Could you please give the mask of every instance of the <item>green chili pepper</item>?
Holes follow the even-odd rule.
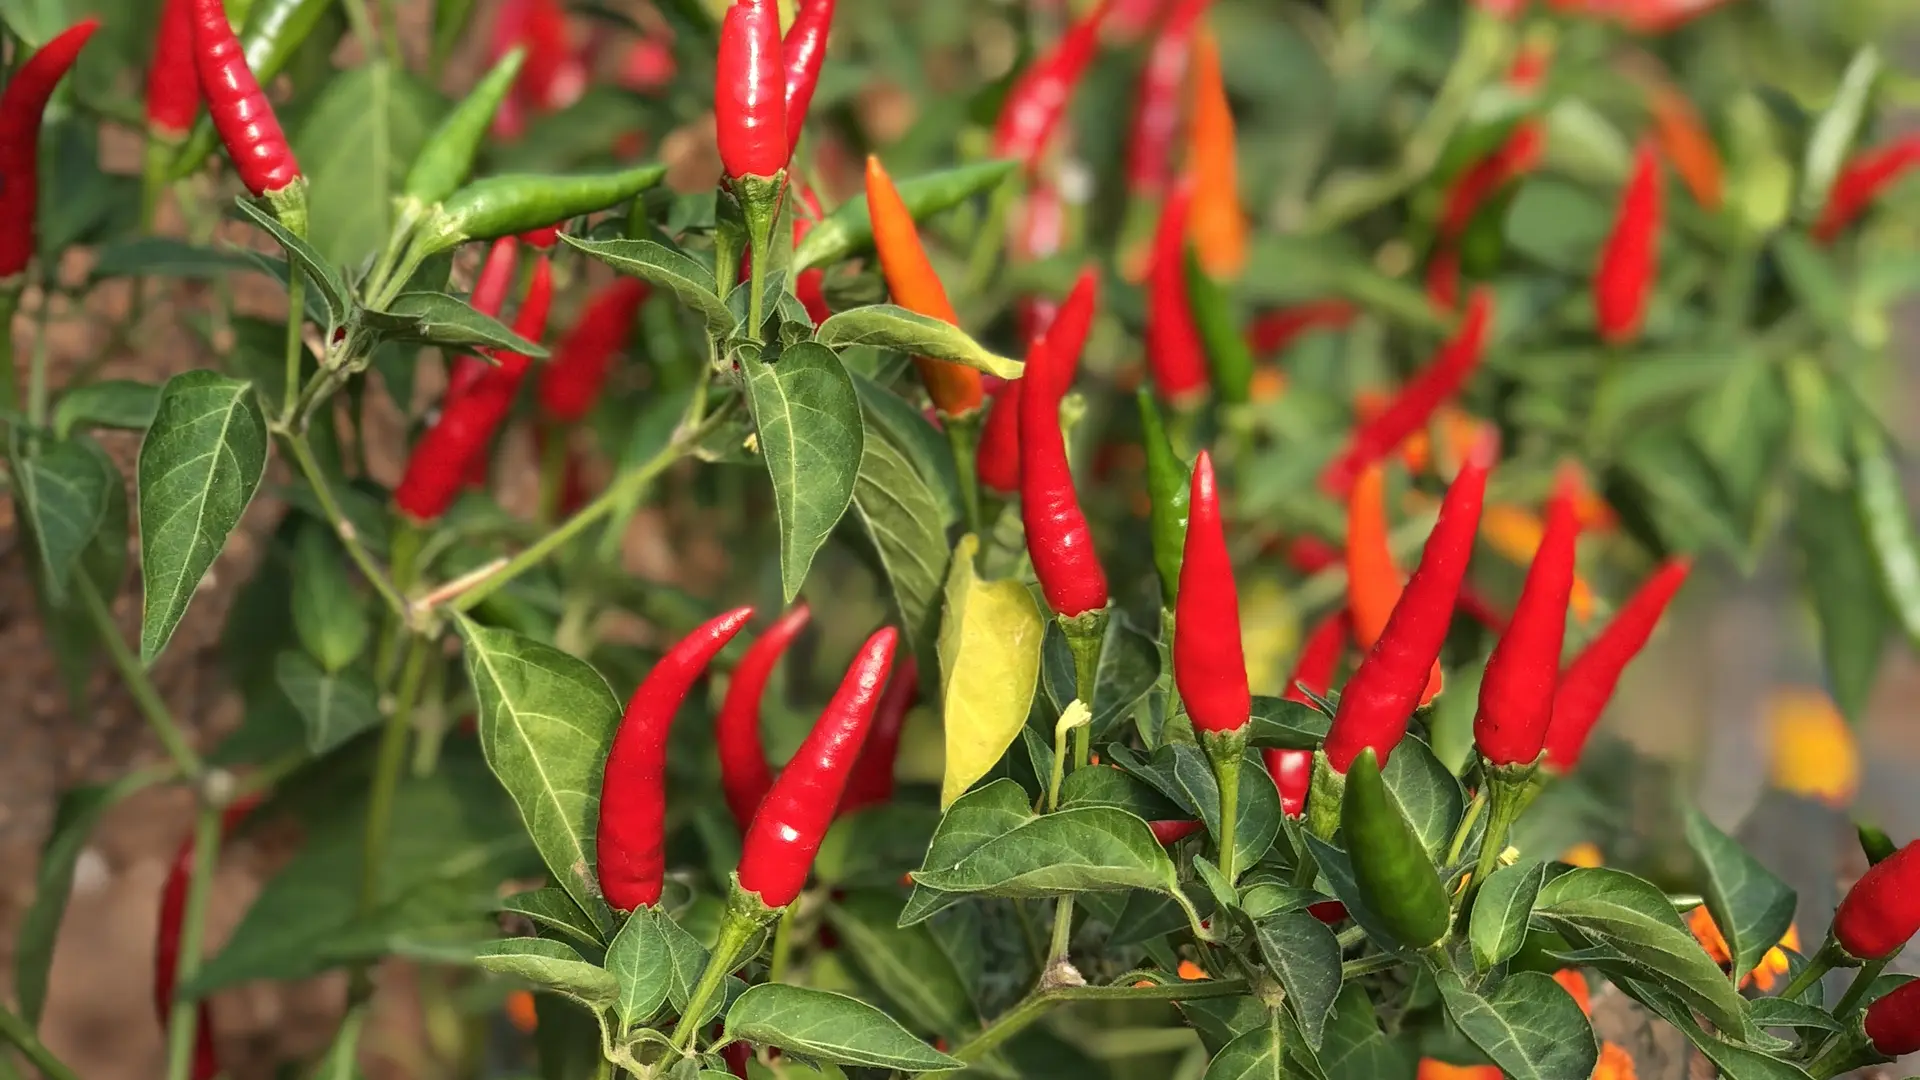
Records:
[[[569,175],[503,175],[476,180],[447,197],[423,231],[421,254],[431,254],[470,240],[486,240],[515,234],[612,207],[657,184],[664,177],[665,165],[651,164],[622,171]]]
[[[1255,359],[1240,329],[1232,304],[1223,287],[1201,267],[1195,247],[1186,250],[1185,267],[1189,307],[1212,371],[1214,389],[1222,402],[1229,404],[1246,404],[1250,399]]]
[[[1185,542],[1190,496],[1190,471],[1173,448],[1151,391],[1143,388],[1138,393],[1142,437],[1146,456],[1148,490],[1150,497],[1150,527],[1153,558],[1160,581],[1164,608],[1172,610],[1177,590]]]
[[[266,85],[283,72],[295,54],[333,6],[333,0],[255,0],[239,36],[247,66],[261,85]],[[197,171],[220,142],[209,116],[202,115],[173,161],[171,180],[183,179]]]
[[[1859,424],[1855,439],[1855,503],[1865,530],[1885,594],[1911,646],[1920,649],[1920,553],[1916,550],[1900,479],[1881,434],[1869,424]]]
[[[895,187],[915,222],[956,206],[973,196],[994,187],[1013,172],[1019,162],[1010,159],[988,161],[900,181]],[[866,199],[863,195],[841,204],[810,230],[794,254],[793,272],[829,264],[874,248],[874,234]]]
[[[1356,883],[1364,903],[1402,944],[1423,949],[1443,939],[1450,921],[1450,903],[1432,861],[1420,839],[1385,786],[1372,748],[1364,749],[1347,772],[1341,821]]]
[[[428,138],[409,171],[402,191],[405,198],[423,205],[438,203],[454,193],[467,177],[492,120],[517,77],[526,56],[525,47],[516,47],[505,54],[461,103],[454,107]]]
[[[1876,865],[1894,854],[1898,849],[1887,833],[1876,825],[1856,819],[1855,823],[1859,844],[1870,865]]]

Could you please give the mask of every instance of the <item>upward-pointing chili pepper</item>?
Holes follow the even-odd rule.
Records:
[[[503,308],[513,281],[518,259],[518,241],[509,235],[494,241],[477,277],[468,303],[477,313],[496,318]],[[449,403],[465,395],[491,366],[477,356],[462,354],[455,360],[443,401]]]
[[[889,680],[877,708],[872,729],[857,759],[838,811],[843,814],[889,802],[894,792],[896,762],[905,721],[918,695],[918,668],[913,656],[909,655],[902,659]]]
[[[754,612],[748,606],[720,614],[685,637],[662,656],[629,700],[604,766],[596,836],[597,874],[603,897],[617,911],[628,912],[657,902],[664,886],[667,743],[672,721],[688,693],[716,654],[744,627]]]
[[[1392,556],[1388,532],[1384,494],[1384,470],[1377,462],[1364,468],[1349,495],[1348,534],[1345,558],[1348,574],[1348,605],[1354,638],[1362,649],[1371,649],[1386,628],[1402,592],[1401,574]],[[1422,705],[1436,697],[1444,687],[1444,674],[1436,659],[1421,697]]]
[[[1005,381],[991,391],[987,415],[982,425],[979,445],[976,454],[976,475],[983,488],[1004,495],[1018,492],[1020,479],[1018,416],[1025,378]]]
[[[271,105],[247,63],[239,41],[227,18],[222,0],[193,0],[195,61],[201,89],[216,129],[247,189],[257,196],[267,196],[283,191],[301,178],[301,171]]]
[[[1603,341],[1616,346],[1632,343],[1639,335],[1655,279],[1662,215],[1662,193],[1659,160],[1652,142],[1643,142],[1637,149],[1632,173],[1623,194],[1614,225],[1604,246],[1593,284],[1598,331]]]
[[[1564,480],[1549,502],[1544,537],[1532,561],[1508,630],[1499,638],[1486,666],[1474,721],[1475,743],[1483,759],[1495,765],[1531,765],[1542,753],[1552,717],[1569,597],[1572,587],[1579,526],[1571,488]]]
[[[1216,278],[1234,279],[1244,268],[1247,256],[1247,223],[1239,202],[1234,121],[1223,78],[1218,46],[1212,34],[1202,29],[1194,39],[1192,68],[1193,105],[1189,125],[1190,166],[1195,178],[1190,227],[1196,255],[1208,274]]]
[[[164,0],[156,30],[155,45],[146,81],[146,120],[149,137],[168,143],[176,143],[184,139],[192,126],[199,110],[200,93],[193,48],[193,0]]]
[[[1028,384],[1019,397],[1019,430],[1021,511],[1029,554],[1048,604],[1056,614],[1069,619],[1107,607],[1109,596],[1106,578],[1077,498],[1059,420],[1059,401],[1071,384],[1078,354],[1064,355],[1056,351],[1052,334],[1030,346],[1025,377]]]
[[[81,49],[99,26],[97,19],[86,19],[63,31],[21,64],[0,94],[0,289],[25,270],[34,255],[38,205],[38,145],[44,111],[57,83],[73,65]]]
[[[1920,133],[1905,135],[1886,144],[1860,152],[1845,164],[1835,180],[1821,214],[1813,229],[1813,236],[1822,242],[1830,242],[1856,220],[1865,209],[1885,191],[1920,164]]]
[[[784,68],[784,109],[788,159],[797,147],[826,55],[826,47],[836,4],[835,0],[804,0],[783,42]]]
[[[649,287],[642,279],[622,276],[592,296],[573,329],[562,339],[542,371],[537,387],[538,402],[548,419],[568,424],[584,417],[598,399],[615,356],[626,347],[637,312],[649,294]]]
[[[1207,367],[1205,350],[1189,304],[1185,267],[1186,234],[1192,187],[1184,183],[1167,198],[1154,238],[1148,270],[1149,307],[1144,335],[1148,366],[1161,397],[1180,408],[1190,404],[1206,387]]]
[[[922,246],[912,214],[877,157],[868,156],[866,174],[866,192],[875,245],[893,301],[913,312],[957,325],[959,320]],[[960,417],[976,412],[985,397],[979,372],[963,365],[917,356],[914,361],[936,409],[949,416]]]
[[[1127,149],[1126,171],[1129,193],[1138,198],[1157,198],[1165,191],[1173,175],[1173,146],[1178,132],[1195,32],[1211,0],[1177,0],[1157,32],[1141,77],[1135,114]]]
[[[1187,528],[1180,574],[1172,653],[1176,684],[1196,732],[1222,732],[1243,729],[1250,721],[1251,700],[1242,640],[1237,591],[1221,518],[1215,473],[1209,453],[1202,449],[1193,468]]]
[[[1719,153],[1693,105],[1683,94],[1668,84],[1660,83],[1649,88],[1649,107],[1661,150],[1698,205],[1709,211],[1718,211],[1724,202],[1724,172]]]
[[[1352,866],[1354,880],[1363,901],[1402,945],[1421,949],[1445,937],[1450,919],[1449,901],[1428,852],[1383,781],[1376,751],[1370,746],[1359,753],[1347,771],[1340,821]]]
[[[788,646],[810,620],[810,609],[803,603],[792,608],[758,637],[736,665],[715,722],[715,733],[724,797],[743,834],[772,784],[772,773],[767,763],[760,732],[761,710],[760,705],[766,683]]]
[[[1097,273],[1090,267],[1082,270],[1067,296],[1061,303],[1045,334],[1047,345],[1057,360],[1046,369],[1059,377],[1058,381],[1044,383],[1045,392],[1051,395],[1057,403],[1069,390],[1092,325],[1098,298],[1099,280]],[[1030,383],[1030,388],[1042,384]]]
[[[1550,767],[1570,772],[1577,765],[1589,734],[1612,695],[1623,670],[1643,648],[1668,605],[1686,579],[1691,565],[1685,558],[1670,561],[1646,581],[1618,611],[1605,629],[1586,647],[1560,677],[1556,689],[1546,747]]]
[[[1174,450],[1152,394],[1143,388],[1137,395],[1146,461],[1148,491],[1150,499],[1150,529],[1153,558],[1160,583],[1163,609],[1173,611],[1176,602],[1187,534],[1191,487],[1191,471]]]
[[[1337,772],[1345,773],[1362,750],[1373,749],[1383,760],[1401,740],[1446,638],[1453,608],[1471,558],[1494,447],[1485,444],[1465,463],[1448,490],[1418,566],[1402,592],[1381,635],[1344,688],[1324,747],[1330,763]]]
[[[771,908],[783,908],[799,896],[821,842],[834,817],[859,756],[892,664],[899,632],[887,626],[871,636],[855,658],[839,688],[803,744],[781,772],[759,808],[745,836],[738,871],[739,885]]]
[[[1879,960],[1896,954],[1920,929],[1920,841],[1907,844],[1885,860],[1870,867],[1843,898],[1834,916],[1832,932],[1835,939],[1850,956],[1860,960]]]
[[[1049,51],[1034,61],[1009,90],[997,120],[993,146],[994,156],[1021,160],[1030,174],[1035,171],[1044,154],[1051,135],[1065,111],[1073,93],[1098,50],[1100,28],[1111,6],[1110,0],[1103,0],[1069,28]]]
[[[1211,277],[1202,264],[1199,247],[1186,251],[1183,282],[1186,289],[1189,317],[1202,345],[1217,396],[1222,403],[1238,405],[1251,401],[1255,372],[1254,360],[1225,288]]]
[[[1439,407],[1459,392],[1478,365],[1484,349],[1492,315],[1491,295],[1485,290],[1476,290],[1469,300],[1457,334],[1442,347],[1435,359],[1401,390],[1379,414],[1356,429],[1345,451],[1328,465],[1321,475],[1321,487],[1332,494],[1344,494],[1364,465],[1387,457],[1408,437],[1425,425]]]
[[[426,207],[441,201],[465,183],[486,133],[528,56],[524,48],[514,48],[501,57],[461,103],[452,109],[429,136],[410,168],[402,188],[402,196]]]
[[[168,1025],[173,1007],[182,931],[197,849],[194,837],[190,835],[181,842],[163,885],[156,932],[153,994],[156,1014],[163,1031]],[[203,999],[197,1007],[194,1059],[192,1073],[193,1080],[213,1080],[220,1070],[213,1034],[211,1010]],[[222,835],[229,834],[263,800],[259,794],[237,800],[222,813]]]
[[[778,7],[772,0],[736,0],[726,11],[721,30],[717,66],[715,104],[720,156],[728,177],[773,176],[784,170],[789,159],[786,73],[783,67]]]
[[[1346,608],[1336,608],[1314,625],[1301,649],[1283,695],[1286,700],[1310,704],[1306,691],[1322,695],[1329,691],[1350,633],[1350,619]],[[1277,786],[1283,813],[1296,819],[1304,814],[1310,785],[1313,755],[1310,751],[1267,748],[1262,751],[1265,763]]]

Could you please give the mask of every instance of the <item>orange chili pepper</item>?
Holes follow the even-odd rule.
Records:
[[[1349,493],[1346,559],[1348,574],[1348,603],[1355,638],[1362,650],[1371,649],[1385,628],[1402,592],[1401,576],[1390,549],[1384,497],[1384,471],[1377,462],[1364,467]],[[1443,688],[1443,676],[1438,660],[1434,662],[1421,704],[1429,703]]]
[[[1553,980],[1569,993],[1584,1014],[1591,1016],[1592,1011],[1590,993],[1586,978],[1575,968],[1563,968],[1552,975]]]
[[[1590,1080],[1637,1080],[1634,1064],[1631,1054],[1623,1047],[1613,1042],[1602,1042],[1599,1058]]]
[[[1429,1058],[1420,1060],[1416,1080],[1502,1080],[1504,1074],[1496,1066],[1484,1065],[1457,1066]]]
[[[1218,46],[1212,34],[1203,29],[1195,40],[1191,72],[1193,100],[1189,126],[1190,165],[1195,181],[1189,221],[1190,236],[1201,264],[1214,278],[1232,279],[1244,269],[1247,257],[1247,224],[1238,199],[1235,126],[1222,75]]]
[[[867,157],[866,188],[876,247],[892,300],[911,311],[957,325],[958,319],[944,288],[927,257],[911,213],[876,156]],[[936,409],[947,416],[960,417],[976,412],[985,400],[981,373],[963,365],[917,356],[913,359]]]
[[[523,990],[511,991],[505,1001],[505,1010],[509,1020],[515,1029],[523,1033],[530,1034],[537,1030],[538,1022],[535,1002],[531,992]]]
[[[1182,980],[1191,981],[1205,980],[1210,979],[1210,975],[1198,964],[1190,960],[1183,960],[1178,963],[1177,974]]]
[[[1719,153],[1693,105],[1683,93],[1662,82],[1648,87],[1649,105],[1657,139],[1664,155],[1698,204],[1707,211],[1718,211],[1724,203],[1724,171]]]

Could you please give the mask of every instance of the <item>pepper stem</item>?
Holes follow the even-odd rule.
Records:
[[[0,408],[11,412],[18,410],[18,390],[12,341],[12,320],[18,309],[21,291],[18,284],[0,283]]]
[[[1330,843],[1340,823],[1345,786],[1345,776],[1333,767],[1324,749],[1315,750],[1308,798],[1307,815],[1308,830],[1318,839]]]
[[[1783,1000],[1793,1001],[1797,999],[1813,986],[1830,971],[1841,963],[1844,958],[1844,953],[1837,941],[1830,935],[1820,949],[1794,977],[1780,995]]]
[[[1220,809],[1218,844],[1220,871],[1230,885],[1236,878],[1236,838],[1240,776],[1244,760],[1249,724],[1239,728],[1226,731],[1208,731],[1198,733],[1199,743],[1211,762],[1219,791]]]
[[[772,239],[785,187],[785,170],[772,177],[747,176],[731,178],[728,183],[741,207],[748,233],[748,249],[750,253],[747,337],[756,342],[763,341],[765,277],[771,257]]]
[[[980,490],[977,475],[976,460],[982,412],[977,411],[963,416],[941,415],[941,424],[948,438],[958,480],[968,532],[980,533],[983,520]]]
[[[703,1024],[703,1017],[716,995],[723,992],[727,975],[748,958],[749,950],[756,936],[767,923],[783,916],[785,909],[768,908],[757,894],[747,892],[740,886],[736,875],[731,881],[728,903],[714,946],[699,979],[690,994],[673,1036],[672,1047],[683,1054],[689,1053]]]
[[[1892,958],[1884,957],[1877,960],[1868,961],[1859,970],[1832,1013],[1836,1020],[1846,1021],[1859,1006],[1867,993]]]
[[[1535,770],[1532,766],[1489,768],[1488,793],[1489,816],[1487,828],[1472,877],[1462,895],[1464,905],[1469,904],[1472,897],[1494,871],[1512,825],[1539,790],[1534,782]]]
[[[1099,665],[1111,611],[1104,607],[1072,617],[1057,617],[1074,658],[1076,697],[1092,709],[1097,689]],[[1075,767],[1084,767],[1090,759],[1090,734],[1088,725],[1075,728],[1074,737]]]

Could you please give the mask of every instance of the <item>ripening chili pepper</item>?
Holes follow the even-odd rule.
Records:
[[[1384,495],[1384,470],[1376,462],[1364,468],[1349,494],[1347,547],[1344,555],[1348,573],[1348,610],[1354,638],[1362,649],[1372,649],[1386,628],[1402,592],[1401,575],[1391,552]],[[1444,687],[1444,674],[1436,658],[1420,700],[1422,705],[1434,699]]]
[[[1074,487],[1059,419],[1059,401],[1071,384],[1077,355],[1062,355],[1055,351],[1051,335],[1036,341],[1029,351],[1025,379],[1029,383],[1018,399],[1021,511],[1029,554],[1048,604],[1057,615],[1070,619],[1108,606],[1108,584]]]
[[[1244,269],[1247,257],[1247,222],[1239,202],[1234,121],[1223,78],[1218,46],[1214,36],[1202,29],[1194,40],[1192,62],[1193,103],[1189,123],[1189,162],[1196,181],[1190,215],[1190,231],[1197,257],[1209,276],[1232,279]]]
[[[197,849],[194,838],[191,834],[180,844],[163,885],[156,929],[153,995],[156,1015],[163,1030],[169,1025],[174,999],[182,932]],[[212,1080],[220,1070],[213,1034],[211,1011],[207,1002],[203,999],[197,1006],[195,1045],[192,1072],[193,1080]],[[240,798],[223,811],[221,823],[222,835],[229,835],[263,798],[257,794]]]
[[[735,666],[723,702],[715,720],[715,735],[723,792],[729,808],[743,834],[772,783],[772,773],[767,762],[760,733],[761,703],[765,685],[786,649],[810,620],[810,609],[803,603],[788,611],[757,638]]]
[[[1318,328],[1337,329],[1349,325],[1357,314],[1357,309],[1345,301],[1329,300],[1305,303],[1259,315],[1255,318],[1246,335],[1249,347],[1257,354],[1268,355],[1286,350],[1304,334]]]
[[[1305,704],[1311,703],[1306,690],[1322,696],[1329,691],[1350,634],[1350,618],[1345,608],[1336,608],[1317,622],[1307,636],[1287,683],[1283,698]],[[1311,751],[1264,748],[1263,759],[1278,788],[1283,814],[1297,818],[1304,815],[1311,777],[1313,756]]]
[[[750,1075],[748,1064],[753,1058],[753,1048],[751,1044],[743,1041],[734,1041],[721,1048],[719,1053],[727,1065],[729,1072],[739,1080],[748,1080]]]
[[[1655,281],[1662,216],[1662,193],[1659,160],[1652,142],[1643,142],[1636,151],[1633,169],[1623,194],[1611,233],[1604,245],[1593,283],[1597,329],[1603,341],[1614,346],[1629,344],[1639,336]]]
[[[886,626],[872,635],[856,656],[840,686],[795,756],[787,763],[762,802],[744,838],[738,873],[739,885],[773,909],[787,906],[800,894],[825,833],[833,821],[874,716],[893,661],[899,631]]]
[[[482,241],[523,232],[607,209],[630,199],[661,182],[665,174],[664,165],[650,164],[627,169],[566,175],[498,175],[470,182],[443,201],[441,214],[434,219],[432,230],[419,236],[422,255],[435,254],[467,241]]]
[[[1321,487],[1329,493],[1345,494],[1362,468],[1391,454],[1403,441],[1426,425],[1435,412],[1458,393],[1477,367],[1483,353],[1492,317],[1491,294],[1479,289],[1470,297],[1457,333],[1440,350],[1432,362],[1401,389],[1378,415],[1356,428],[1345,450],[1326,467],[1321,476]]]
[[[1221,401],[1228,404],[1244,404],[1251,400],[1254,377],[1254,358],[1241,330],[1238,317],[1224,288],[1211,277],[1201,262],[1200,249],[1196,246],[1186,252],[1183,283],[1187,289],[1190,317],[1201,342],[1212,376],[1213,386]]]
[[[1869,868],[1847,893],[1835,913],[1832,929],[1833,938],[1855,959],[1869,961],[1883,959],[1899,951],[1920,929],[1920,840],[1905,845],[1889,857]]]
[[[201,89],[213,123],[243,183],[254,196],[266,196],[284,190],[301,178],[301,171],[272,107],[248,65],[237,36],[229,23],[221,0],[194,0],[194,55]]]
[[[1560,677],[1556,689],[1546,747],[1550,767],[1569,772],[1577,765],[1589,734],[1612,695],[1623,670],[1643,648],[1668,605],[1686,579],[1691,565],[1687,559],[1671,560],[1647,580],[1615,614],[1608,626],[1587,645]]]
[[[721,30],[717,65],[715,107],[720,154],[727,177],[772,177],[785,169],[790,156],[787,110],[786,72],[783,67],[778,6],[771,0],[736,0],[726,11]]]
[[[603,897],[616,911],[629,912],[658,902],[664,884],[667,744],[673,718],[708,664],[749,621],[754,611],[743,606],[711,619],[670,648],[654,666],[628,702],[604,766],[596,836],[597,874]]]
[[[168,143],[176,143],[184,139],[191,129],[199,111],[200,93],[193,48],[193,0],[164,0],[156,30],[155,45],[146,80],[145,116],[149,137]]]
[[[1178,592],[1182,561],[1186,544],[1191,487],[1191,471],[1174,450],[1152,394],[1143,388],[1137,394],[1145,456],[1150,512],[1150,529],[1153,558],[1160,583],[1163,609],[1173,610]]]
[[[1855,825],[1859,844],[1870,865],[1876,865],[1894,854],[1897,848],[1887,833],[1876,825],[1856,820]]]
[[[25,270],[35,251],[38,197],[38,146],[44,111],[56,85],[77,59],[79,52],[99,26],[98,19],[85,19],[59,34],[23,62],[0,93],[0,287]]]
[[[464,100],[452,109],[428,137],[410,167],[402,187],[401,197],[427,207],[439,202],[454,193],[467,179],[488,129],[526,61],[527,50],[515,47],[500,57]]]
[[[1920,985],[1908,981],[1875,1000],[1868,1007],[1863,1018],[1864,1032],[1875,1051],[1888,1058],[1898,1058],[1920,1051]]]
[[[1858,218],[1879,196],[1920,165],[1920,133],[1914,133],[1858,153],[1844,165],[1834,182],[1820,216],[1812,230],[1815,238],[1824,243],[1830,242]]]
[[[1138,198],[1157,198],[1166,190],[1173,175],[1173,149],[1182,116],[1188,72],[1196,30],[1211,0],[1177,0],[1156,32],[1140,82],[1135,113],[1127,147],[1126,173],[1129,193]]]
[[[895,772],[901,739],[906,719],[919,695],[918,668],[913,656],[909,655],[901,659],[891,676],[877,708],[872,728],[849,777],[839,810],[843,814],[890,802],[894,794]]]
[[[1719,153],[1691,102],[1672,86],[1661,83],[1649,87],[1649,107],[1661,150],[1697,204],[1709,211],[1718,211],[1724,203],[1724,171]]]
[[[867,157],[866,192],[875,245],[892,300],[911,311],[957,325],[959,320],[922,246],[911,211],[876,156]],[[936,409],[951,417],[965,416],[977,410],[985,398],[980,373],[968,366],[917,356],[914,361]]]
[[[1183,183],[1166,200],[1154,237],[1146,284],[1149,305],[1144,334],[1147,362],[1157,390],[1164,399],[1180,408],[1190,404],[1207,386],[1206,352],[1191,309],[1185,270],[1186,234],[1192,187]]]
[[[576,422],[588,413],[600,396],[614,359],[627,345],[636,315],[651,290],[643,279],[621,276],[592,296],[572,330],[561,339],[541,373],[537,386],[537,398],[543,412],[551,420],[562,423]]]
[[[1216,477],[1209,452],[1201,450],[1193,467],[1187,527],[1177,593],[1172,654],[1175,682],[1196,732],[1220,732],[1244,729],[1250,722],[1251,699],[1242,638],[1237,590],[1221,517]]]
[[[1168,846],[1196,833],[1202,828],[1203,822],[1196,820],[1162,820],[1149,823],[1150,829],[1156,841],[1163,846]]]
[[[504,306],[518,265],[518,240],[508,235],[493,241],[467,302],[477,313],[497,318]],[[455,360],[442,401],[449,403],[465,395],[492,365],[476,356],[463,354]]]
[[[1579,526],[1570,486],[1563,481],[1547,505],[1545,534],[1533,558],[1507,632],[1498,639],[1486,666],[1474,720],[1475,744],[1483,759],[1495,765],[1530,765],[1540,757],[1551,722],[1570,594],[1572,589]]]
[[[1462,280],[1461,257],[1459,250],[1451,246],[1444,246],[1434,250],[1430,256],[1425,279],[1425,292],[1434,309],[1444,314],[1451,314],[1457,310]]]
[[[1018,415],[1024,379],[1003,381],[990,392],[987,416],[982,425],[975,465],[977,478],[983,488],[1004,496],[1018,493],[1020,476]]]
[[[1449,488],[1419,564],[1403,590],[1382,633],[1345,686],[1324,746],[1334,770],[1345,773],[1363,749],[1372,749],[1384,760],[1403,736],[1447,636],[1452,612],[1474,548],[1493,448],[1489,442],[1467,460]]]
[[[1051,136],[1098,49],[1100,28],[1111,6],[1110,0],[1101,0],[1091,11],[1071,25],[1051,49],[1033,62],[1008,91],[997,119],[992,151],[995,157],[1019,159],[1030,174],[1036,171]]]
[[[1373,747],[1362,750],[1347,769],[1340,821],[1359,894],[1386,930],[1407,947],[1424,948],[1444,938],[1450,919],[1450,902],[1431,859],[1420,838],[1385,785]]]
[[[837,0],[803,0],[800,8],[782,43],[784,62],[784,120],[787,142],[786,152],[789,160],[797,147],[826,55],[828,38]]]

